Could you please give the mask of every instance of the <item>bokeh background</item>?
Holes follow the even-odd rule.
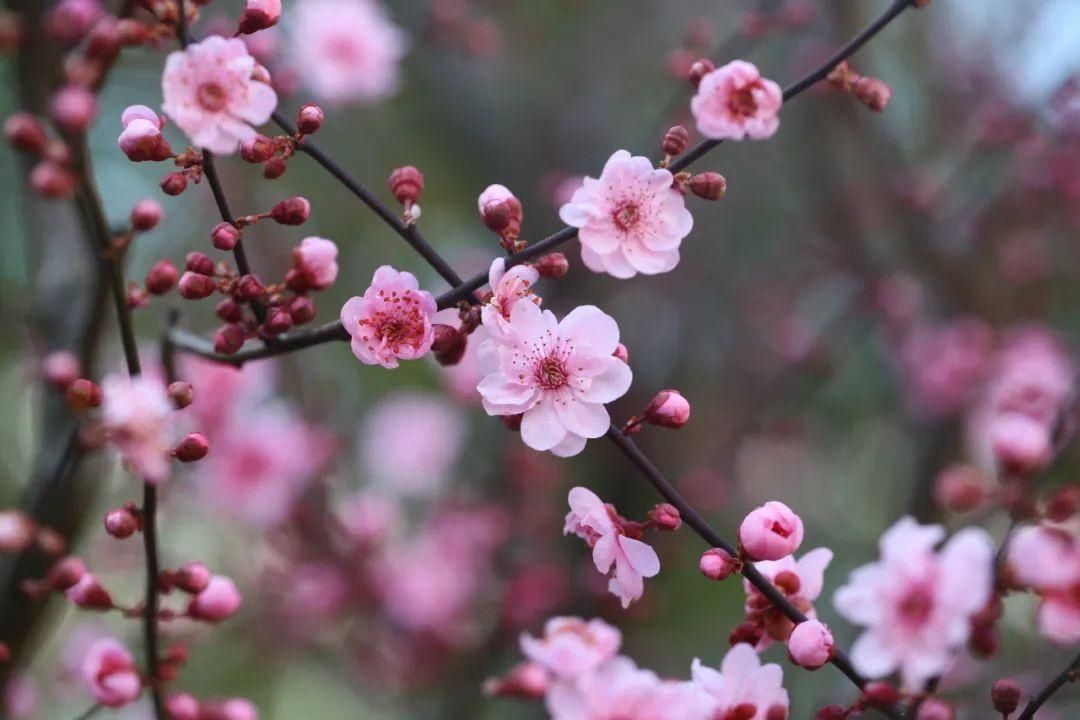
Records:
[[[827,600],[852,568],[874,558],[879,533],[904,513],[954,524],[981,522],[1000,536],[1005,517],[944,515],[932,502],[933,479],[950,464],[981,459],[964,432],[994,345],[1012,327],[1034,323],[1069,343],[1079,329],[1080,101],[1074,78],[1080,67],[1080,2],[939,1],[905,15],[853,59],[855,70],[887,81],[895,95],[882,116],[822,85],[791,102],[772,141],[725,144],[695,167],[724,173],[729,193],[715,204],[691,200],[696,225],[675,272],[625,281],[589,273],[570,244],[571,272],[539,290],[557,314],[589,302],[616,316],[631,354],[635,386],[611,408],[617,421],[641,410],[656,390],[676,386],[693,402],[693,420],[681,431],[646,429],[639,442],[728,538],[745,511],[770,498],[784,499],[808,521],[806,549],[826,545],[837,552],[818,609],[846,647],[855,636]],[[701,541],[687,530],[656,539],[664,570],[628,612],[607,595],[580,541],[561,537],[567,489],[583,484],[637,518],[658,500],[650,486],[603,440],[570,461],[534,453],[480,409],[467,387],[469,367],[449,372],[426,360],[392,372],[360,365],[344,344],[331,344],[212,380],[205,367],[185,366],[183,374],[215,388],[197,418],[212,423],[233,412],[233,460],[201,463],[170,481],[162,509],[161,544],[168,565],[199,558],[236,578],[246,600],[240,615],[212,632],[176,623],[164,632],[192,649],[179,685],[200,696],[248,695],[266,718],[542,718],[540,707],[482,697],[481,684],[516,663],[518,632],[537,632],[550,614],[601,616],[622,629],[628,654],[664,675],[686,676],[691,658],[717,663],[743,610],[740,583],[709,584],[696,570]],[[413,163],[426,175],[421,228],[463,275],[484,270],[500,249],[476,216],[476,195],[491,182],[505,183],[524,201],[526,241],[557,231],[559,195],[621,147],[657,158],[664,129],[687,118],[691,88],[680,76],[689,57],[748,58],[783,85],[804,74],[882,9],[884,2],[568,0],[388,0],[387,11],[410,38],[397,94],[378,103],[329,105],[317,142],[389,203],[385,180],[394,167]],[[44,351],[63,346],[93,301],[92,260],[70,249],[77,227],[68,204],[37,201],[24,192],[25,168],[5,146],[0,169],[0,305],[8,329],[0,346],[0,507],[28,501],[58,455],[54,400],[35,378]],[[406,245],[308,159],[301,156],[273,183],[236,158],[218,163],[235,211],[256,212],[291,194],[309,197],[314,213],[303,229],[259,225],[245,240],[257,273],[280,278],[301,236],[327,236],[341,247],[339,282],[318,299],[321,320],[331,320],[381,263],[412,271],[436,294],[446,286]],[[208,249],[207,234],[218,218],[205,184],[172,199],[160,195],[161,166],[129,163],[116,147],[120,111],[131,103],[158,106],[164,50],[127,52],[109,80],[89,142],[109,221],[122,225],[133,202],[148,196],[163,200],[165,221],[130,248],[129,277],[139,279],[155,260]],[[54,605],[34,623],[28,663],[7,674],[7,717],[72,718],[90,702],[71,671],[88,639],[107,632],[139,644],[135,624]],[[81,531],[76,547],[119,597],[138,597],[142,559],[136,541],[115,541],[100,530],[104,511],[136,496],[137,487],[108,457],[85,457],[72,490],[50,500],[49,511]],[[1033,633],[1029,601],[1009,599],[1000,656],[986,666],[962,659],[943,685],[946,696],[964,701],[961,718],[986,718],[988,682],[1008,672],[1034,687],[1066,661]],[[853,699],[852,687],[830,667],[813,674],[785,668],[794,718],[807,718],[819,705]],[[208,334],[215,327],[212,306],[171,297],[136,312],[148,362],[170,307],[181,307],[185,327]],[[40,93],[10,56],[1,60],[4,117]],[[99,371],[118,367],[118,343],[110,310],[100,336]],[[278,80],[290,79],[288,18],[279,31]],[[1080,708],[1066,691],[1040,718],[1068,718]],[[286,116],[312,97],[300,84],[281,98]],[[1047,483],[1071,480],[1076,458],[1071,450]],[[31,628],[6,599],[0,625]],[[217,0],[204,15],[235,16],[237,4]],[[117,716],[148,717],[141,704]]]

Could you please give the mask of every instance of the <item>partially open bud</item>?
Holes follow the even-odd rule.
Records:
[[[667,130],[664,136],[662,144],[662,149],[666,156],[671,157],[675,157],[683,153],[688,145],[689,141],[689,133],[686,127],[682,125],[675,125]]]
[[[560,252],[554,252],[543,255],[532,264],[542,277],[550,279],[556,279],[564,277],[568,273],[570,265],[566,255]]]
[[[700,83],[703,77],[716,69],[714,63],[708,59],[702,58],[693,63],[690,68],[688,75],[689,82],[696,88]]]
[[[271,217],[274,221],[284,225],[301,225],[307,221],[310,215],[311,209],[309,201],[305,198],[297,196],[285,199],[275,205],[271,211]]]
[[[176,459],[181,462],[194,462],[200,460],[206,456],[209,451],[209,446],[207,438],[201,433],[193,432],[185,436],[174,449],[173,453]]]
[[[279,21],[281,14],[281,0],[246,0],[246,6],[240,18],[238,29],[239,34],[252,34],[273,27]]]
[[[678,530],[681,526],[681,516],[678,509],[669,503],[663,503],[654,507],[648,514],[649,519],[658,530],[669,531],[673,531]]]
[[[690,404],[677,390],[669,389],[660,392],[651,400],[644,413],[644,420],[651,424],[674,429],[683,427],[688,421],[690,417]]]
[[[113,509],[107,512],[104,519],[105,528],[109,535],[118,539],[124,539],[129,537],[135,533],[139,528],[139,522],[137,517],[126,507],[122,507]]]
[[[778,560],[795,552],[801,544],[804,536],[804,525],[800,517],[785,504],[778,501],[770,501],[750,512],[741,523],[738,533],[739,540],[747,556],[754,560]]]
[[[99,407],[103,400],[103,394],[100,386],[87,378],[78,378],[67,387],[67,399],[69,404],[75,412],[83,412],[88,409]]]
[[[235,353],[241,349],[245,340],[245,333],[243,327],[238,324],[232,323],[221,326],[215,333],[214,344],[215,351],[222,354],[230,355]]]
[[[190,383],[182,381],[173,381],[167,388],[167,393],[173,405],[177,409],[182,409],[188,406],[193,402],[194,396],[194,389]]]
[[[309,135],[318,132],[321,128],[325,117],[324,112],[321,107],[312,103],[309,103],[302,106],[299,110],[297,116],[297,128],[299,132],[305,135]]]
[[[828,627],[819,621],[812,619],[796,625],[788,639],[788,651],[790,659],[796,664],[809,670],[816,670],[823,666],[830,661],[835,651],[835,644],[833,636]]]
[[[232,251],[241,239],[241,231],[231,223],[225,222],[221,222],[215,226],[211,232],[211,241],[214,247],[223,251]]]
[[[179,293],[184,299],[195,300],[204,298],[213,294],[216,288],[216,283],[213,278],[206,275],[199,274],[191,271],[186,271],[181,277],[179,281]]]
[[[723,580],[735,573],[740,572],[742,568],[742,563],[722,548],[710,548],[703,553],[699,562],[699,569],[706,578],[718,581]]]
[[[239,154],[244,161],[255,164],[264,162],[271,158],[274,154],[276,149],[275,143],[272,139],[261,134],[256,134],[241,142],[239,149]]]
[[[505,186],[498,184],[491,184],[478,196],[478,208],[482,222],[491,230],[502,237],[517,238],[520,233],[523,216],[522,205],[516,196]]]

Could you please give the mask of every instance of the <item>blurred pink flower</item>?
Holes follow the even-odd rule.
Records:
[[[371,284],[362,297],[351,297],[341,309],[341,322],[352,337],[352,349],[357,358],[366,364],[379,364],[386,368],[397,368],[399,359],[410,360],[421,357],[429,351],[434,338],[432,320],[437,310],[435,301],[431,294],[420,289],[415,276],[407,272],[400,272],[385,264],[376,270]]]
[[[594,672],[574,682],[564,681],[555,683],[549,688],[546,698],[547,706],[553,720],[707,720],[706,700],[692,684],[686,682],[664,681],[651,671],[638,668],[630,658],[621,656],[613,659]]]
[[[489,283],[493,297],[482,307],[482,322],[492,336],[503,337],[509,328],[512,310],[519,301],[524,300],[540,305],[541,300],[532,290],[539,278],[539,272],[529,264],[519,264],[506,271],[504,258],[500,257],[494,260],[489,271]]]
[[[701,80],[696,94],[691,101],[691,110],[696,120],[699,132],[707,138],[719,140],[766,139],[775,133],[779,125],[778,114],[783,102],[781,90],[775,82],[762,77],[757,67],[747,61],[735,60],[706,74]]]
[[[230,578],[220,575],[213,575],[205,588],[192,599],[189,605],[188,612],[191,617],[214,623],[220,622],[234,615],[240,607],[242,602],[242,597],[235,584]]]
[[[3,688],[3,709],[11,720],[27,720],[35,716],[39,708],[40,696],[37,685],[32,677],[24,673],[12,673]]]
[[[618,343],[619,329],[614,320],[594,306],[580,306],[559,322],[550,311],[543,311],[530,301],[515,304],[505,336],[493,339],[498,369],[485,377],[478,386],[488,415],[522,415],[521,438],[531,448],[564,456],[576,455],[584,448],[586,439],[604,436],[610,425],[610,417],[604,405],[624,395],[631,383],[633,373],[626,364],[612,356]]]
[[[618,629],[598,619],[587,621],[574,617],[554,617],[546,622],[543,636],[539,638],[525,634],[521,634],[520,643],[522,653],[530,660],[544,667],[547,671],[560,678],[573,679],[593,671],[599,666],[615,657],[621,644],[621,634]]]
[[[584,540],[592,550],[593,561],[598,571],[604,575],[611,575],[608,588],[610,592],[620,598],[623,609],[642,596],[644,589],[643,578],[656,576],[660,569],[659,559],[654,549],[646,543],[626,536],[614,521],[608,507],[593,493],[584,487],[574,487],[567,498],[571,509],[566,518],[563,534],[573,534]]]
[[[267,399],[272,393],[275,380],[275,366],[272,360],[245,364],[242,368],[199,358],[193,355],[184,355],[180,364],[180,376],[194,387],[192,403],[182,411],[182,415],[190,418],[193,428],[202,431],[213,440],[217,439],[220,430],[231,422],[234,417],[244,417],[253,412],[256,406]]]
[[[752,706],[756,709],[753,715],[739,715],[750,720],[766,720],[773,708],[787,709],[789,704],[788,694],[783,685],[783,672],[781,666],[774,664],[762,664],[753,647],[744,643],[734,645],[725,655],[718,671],[703,664],[700,660],[695,658],[692,665],[692,676],[694,684],[708,696],[711,707],[708,718],[727,717],[726,713],[743,704]]]
[[[991,328],[984,321],[970,317],[963,317],[944,324],[915,326],[904,338],[900,348],[900,362],[913,404],[919,409],[937,416],[952,414],[964,408],[972,398],[984,376],[992,348],[993,336]]]
[[[123,644],[113,638],[106,637],[98,640],[91,645],[82,663],[82,673],[86,683],[97,702],[107,707],[121,707],[135,700],[141,692],[142,683],[132,655]]]
[[[398,86],[399,64],[407,49],[407,39],[403,32],[390,21],[385,10],[377,0],[303,0],[297,4],[292,22],[292,53],[293,63],[307,85],[321,100],[340,103],[352,101],[370,102],[379,100],[395,92]]]
[[[293,266],[304,279],[307,286],[316,290],[324,290],[334,283],[338,275],[338,265],[336,261],[338,254],[338,248],[334,242],[320,237],[307,237],[302,240],[301,244],[294,248],[292,254]]]
[[[336,512],[337,517],[343,527],[353,540],[362,544],[369,544],[379,542],[386,538],[399,524],[401,513],[396,500],[385,497],[383,494],[366,489],[355,493],[343,500],[338,506]]]
[[[1009,543],[1008,562],[1018,582],[1033,589],[1041,598],[1038,611],[1039,631],[1054,642],[1063,645],[1072,645],[1080,640],[1080,544],[1072,534],[1047,526],[1035,526],[1018,529]]]
[[[130,378],[123,375],[114,374],[105,377],[102,384],[103,397],[102,420],[109,441],[115,445],[130,468],[148,482],[162,482],[168,476],[172,406],[160,381],[145,377]]]
[[[673,177],[668,170],[654,168],[650,159],[619,150],[610,157],[598,179],[586,177],[581,186],[560,210],[560,218],[568,225],[578,228],[584,264],[593,272],[606,272],[617,278],[630,278],[638,273],[655,274],[671,271],[679,261],[679,245],[693,228],[693,218],[686,208],[683,195],[672,187]]]
[[[162,80],[165,113],[186,133],[195,145],[222,154],[232,154],[242,141],[257,134],[252,126],[266,123],[277,106],[277,94],[268,84],[253,79],[256,63],[243,40],[211,36],[201,42],[190,45],[185,50],[172,52],[167,60]]]
[[[880,561],[854,569],[847,584],[835,593],[834,604],[839,613],[850,621],[867,628],[851,649],[851,659],[857,670],[870,678],[881,678],[899,669],[906,688],[920,688],[926,680],[947,670],[954,654],[966,641],[970,633],[970,619],[986,605],[992,593],[993,543],[985,531],[974,527],[961,530],[936,554],[933,547],[944,538],[945,530],[939,525],[923,526],[906,516],[892,526],[880,539]]]

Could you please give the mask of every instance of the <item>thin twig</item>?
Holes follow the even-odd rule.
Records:
[[[1033,698],[1029,702],[1017,720],[1031,720],[1035,717],[1035,713],[1059,690],[1067,683],[1075,680],[1075,675],[1080,669],[1080,655],[1078,655],[1067,667]]]
[[[99,713],[105,706],[100,704],[95,704],[76,717],[75,720],[89,720]]]

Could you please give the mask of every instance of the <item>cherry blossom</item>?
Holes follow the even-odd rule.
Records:
[[[948,669],[954,652],[968,639],[970,618],[986,605],[992,592],[993,544],[986,531],[969,527],[958,533],[936,554],[933,547],[944,538],[945,530],[939,525],[920,525],[910,517],[905,517],[892,526],[879,540],[880,560],[853,570],[848,583],[836,592],[833,605],[849,621],[867,627],[850,651],[855,668],[868,677],[879,678],[899,670],[904,683],[909,688],[920,688],[924,682]]]
[[[623,395],[629,388],[633,377],[629,366],[612,356],[618,343],[619,331],[614,319],[593,306],[579,306],[560,322],[550,311],[543,311],[531,302],[519,302],[514,306],[504,337],[494,339],[492,363],[498,368],[486,376],[477,386],[489,415],[523,415],[521,426],[522,440],[531,448],[566,457],[580,453],[588,438],[597,438],[606,433],[610,425],[610,417],[604,405]]]
[[[757,67],[747,61],[735,60],[704,75],[691,102],[691,110],[696,120],[699,132],[707,138],[718,140],[766,139],[775,133],[779,125],[778,113],[783,102],[781,90],[775,82],[762,77]]]
[[[654,168],[648,158],[630,155],[626,150],[618,150],[607,162],[598,179],[587,177],[560,211],[560,217],[566,224],[579,229],[583,263],[593,272],[606,272],[617,278],[630,278],[638,273],[655,274],[671,271],[679,261],[679,245],[693,228],[693,217],[686,208],[683,195],[672,187],[673,177],[668,170]]]
[[[104,398],[102,420],[108,439],[115,445],[131,468],[149,482],[161,482],[167,477],[169,468],[169,446],[170,415],[173,409],[163,386],[159,381],[144,377],[129,378],[121,375],[109,375],[103,380],[102,387]]]
[[[421,357],[430,350],[434,337],[432,320],[437,310],[435,299],[430,293],[420,290],[417,279],[409,272],[399,272],[390,266],[383,265],[375,271],[371,285],[361,297],[350,298],[341,309],[341,322],[352,337],[352,349],[357,358],[369,365],[377,364],[387,368],[397,368],[399,359],[410,360]]]
[[[292,53],[295,66],[305,84],[323,101],[341,103],[352,101],[371,102],[379,100],[395,92],[398,86],[399,64],[407,49],[407,40],[403,32],[391,22],[378,0],[304,0],[297,5],[292,23]]]
[[[692,678],[695,685],[707,694],[711,705],[709,718],[725,718],[727,713],[740,706],[747,705],[747,714],[737,716],[749,720],[771,720],[775,717],[785,717],[789,702],[788,694],[783,685],[783,672],[781,666],[774,664],[762,664],[755,650],[748,644],[740,643],[735,645],[725,654],[718,671],[705,665],[697,658],[692,663]],[[748,714],[751,706],[754,710],[753,714]]]
[[[530,660],[540,665],[553,675],[562,678],[576,678],[593,671],[601,665],[615,657],[621,644],[621,634],[618,629],[598,619],[587,621],[574,617],[554,617],[546,622],[543,636],[538,638],[523,633],[520,639],[522,653]]]
[[[277,95],[269,85],[253,78],[256,62],[242,39],[211,36],[201,42],[190,45],[185,50],[172,52],[167,59],[162,81],[165,113],[189,136],[195,145],[218,153],[229,154],[235,152],[240,143],[256,134],[252,126],[266,123],[277,106]]]
[[[98,703],[107,707],[121,707],[135,700],[141,692],[142,683],[132,655],[122,643],[110,637],[104,637],[93,643],[89,648],[82,662],[82,674],[91,692]]]
[[[652,671],[638,668],[631,658],[619,656],[610,661],[594,673],[588,674],[576,682],[557,682],[549,690],[546,697],[547,706],[553,720],[707,720],[706,699],[692,683],[662,680]]]
[[[1047,526],[1035,526],[1018,529],[1009,543],[1008,561],[1017,582],[1033,589],[1041,598],[1038,610],[1038,630],[1055,643],[1070,645],[1080,642],[1080,545],[1074,535],[1061,529]]]
[[[506,335],[509,328],[512,310],[519,301],[526,300],[539,305],[542,301],[532,290],[539,278],[539,273],[533,266],[522,263],[514,266],[506,271],[504,258],[500,257],[494,260],[489,271],[489,282],[492,292],[491,298],[485,303],[481,311],[483,324],[494,335],[501,337]]]
[[[660,568],[659,559],[654,549],[642,541],[628,537],[616,523],[608,506],[596,495],[584,487],[574,487],[568,495],[570,510],[565,519],[564,534],[573,534],[586,541],[592,551],[593,561],[598,571],[605,575],[610,575],[609,591],[619,597],[624,608],[641,597],[644,591],[644,578],[658,575]]]

